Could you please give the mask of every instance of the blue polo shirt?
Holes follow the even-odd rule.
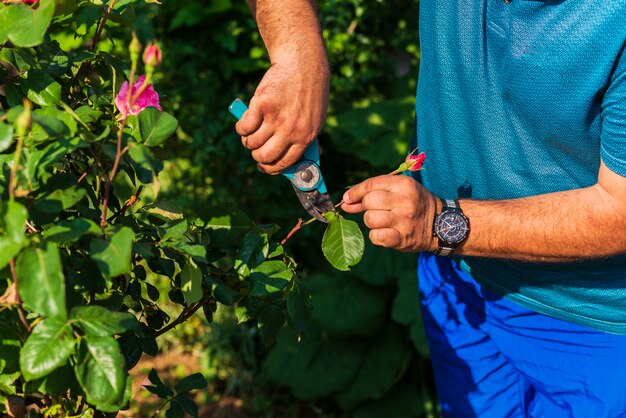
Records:
[[[586,187],[595,184],[601,160],[615,173],[626,177],[626,0],[420,0],[420,21],[421,68],[419,77],[416,108],[417,134],[420,150],[428,154],[428,169],[421,172],[423,184],[437,195],[445,198],[510,199]],[[519,262],[465,256],[462,263],[475,279],[488,288],[520,304],[545,314],[613,333],[626,334],[626,255],[599,260],[552,264]]]

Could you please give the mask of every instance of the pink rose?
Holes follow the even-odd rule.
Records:
[[[162,60],[162,53],[159,45],[155,42],[156,43],[151,43],[144,49],[143,56],[143,60],[145,65],[154,67],[160,64]]]
[[[413,172],[421,170],[423,166],[426,156],[424,152],[421,153],[417,155],[410,155],[405,159],[405,163],[408,171],[412,171]]]
[[[115,99],[115,104],[122,116],[135,115],[139,114],[144,109],[147,107],[154,107],[161,111],[162,109],[159,102],[159,97],[152,84],[148,84],[147,86],[136,99],[129,108],[128,104],[129,84],[126,80],[122,85],[118,94]],[[145,75],[143,75],[137,79],[132,88],[130,93],[132,98],[139,90],[144,83],[145,79]]]

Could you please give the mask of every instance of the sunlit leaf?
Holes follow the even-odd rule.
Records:
[[[63,274],[59,251],[55,244],[47,243],[42,247],[30,247],[23,252],[17,261],[17,272],[19,293],[24,303],[28,305],[33,311],[45,317],[67,319],[65,289],[65,278]]]
[[[347,271],[361,260],[364,252],[364,239],[360,229],[357,223],[346,219],[342,216],[329,211],[324,216],[328,220],[328,224],[322,240],[322,250],[327,260],[338,270]]]
[[[45,376],[49,374],[57,368],[65,364],[73,350],[75,341],[73,336],[71,325],[62,319],[54,318],[47,318],[35,326],[31,334],[25,344],[20,353],[20,366],[24,376],[27,381]]]

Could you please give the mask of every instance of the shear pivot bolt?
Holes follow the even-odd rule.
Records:
[[[310,182],[313,177],[313,172],[312,174],[310,170],[304,170],[300,175],[301,179],[305,182],[307,183]]]

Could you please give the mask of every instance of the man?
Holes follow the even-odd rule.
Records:
[[[428,169],[422,172],[421,184],[406,176],[383,176],[369,179],[345,192],[343,210],[352,213],[363,212],[372,243],[399,250],[421,252],[418,265],[423,316],[429,341],[442,410],[445,416],[626,417],[626,249],[626,0],[603,1],[543,0],[423,0],[419,3],[421,62],[416,108],[417,135],[420,151],[426,151]],[[313,5],[309,1],[261,0],[250,4],[273,63],[251,101],[250,111],[236,127],[261,169],[272,174],[293,163],[321,127],[327,99],[328,66]]]

